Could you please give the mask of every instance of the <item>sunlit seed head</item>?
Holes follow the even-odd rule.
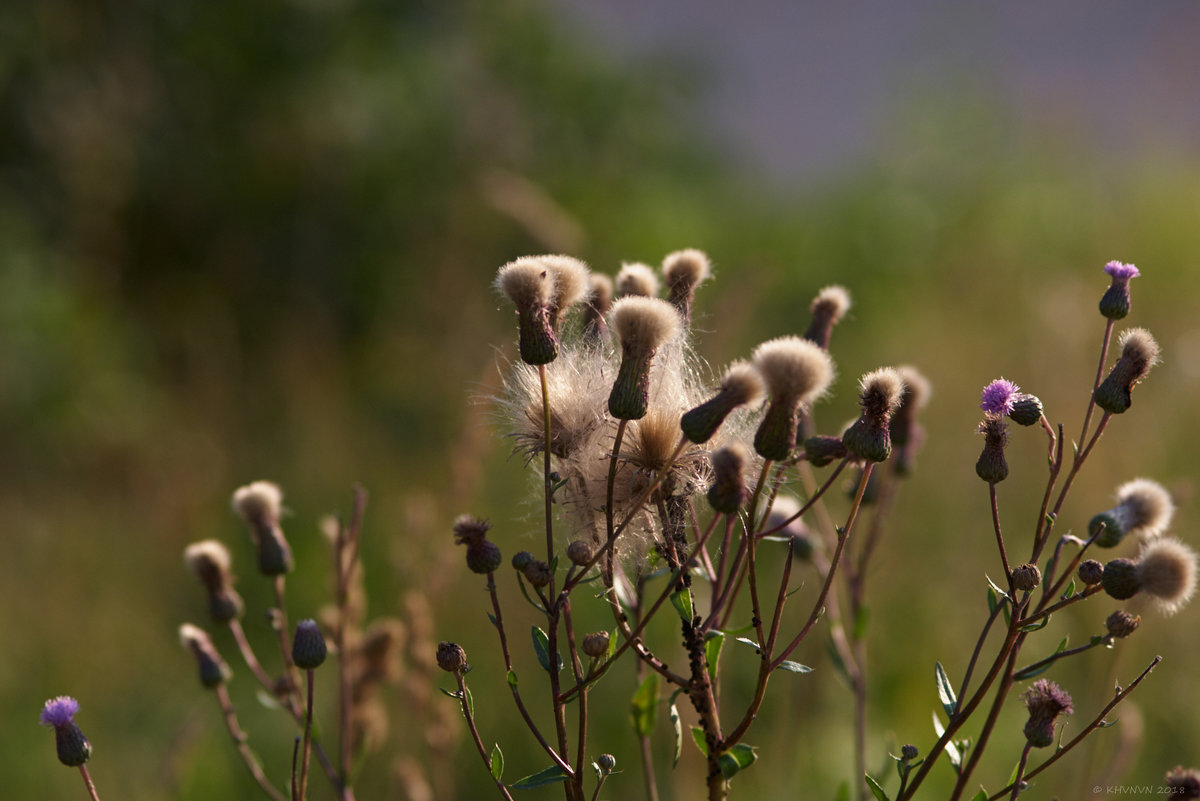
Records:
[[[761,401],[765,393],[765,387],[763,379],[758,369],[751,364],[743,361],[736,361],[727,368],[721,382],[720,391],[727,394],[730,401],[735,405],[752,405]]]
[[[630,462],[643,469],[657,471],[667,467],[679,441],[679,415],[660,408],[654,408],[649,411],[647,415],[634,423],[630,433],[631,447],[622,455]]]
[[[1193,769],[1187,769],[1180,765],[1167,773],[1164,779],[1165,785],[1164,789],[1170,797],[1180,799],[1200,799],[1200,771]]]
[[[1130,328],[1122,332],[1118,339],[1118,345],[1121,350],[1121,359],[1129,365],[1131,383],[1135,383],[1145,378],[1153,366],[1159,362],[1160,354],[1160,347],[1149,331],[1143,328]]]
[[[550,305],[553,310],[552,324],[557,328],[558,322],[562,314],[572,306],[584,300],[590,290],[589,271],[586,264],[572,257],[560,255],[547,255],[539,258],[553,280],[553,290]]]
[[[1155,600],[1157,606],[1164,615],[1172,615],[1182,609],[1195,593],[1197,577],[1197,555],[1192,549],[1174,538],[1160,538],[1149,543],[1141,552],[1137,561],[1137,575],[1142,589]]]
[[[669,288],[673,291],[676,286],[694,288],[711,276],[711,267],[709,259],[705,253],[696,249],[684,249],[667,255],[664,259],[662,265],[662,273]]]
[[[660,281],[654,269],[643,263],[625,263],[617,274],[615,285],[618,297],[638,296],[643,297],[655,297],[659,294]]]
[[[831,285],[821,289],[810,305],[810,309],[814,315],[819,314],[827,314],[833,323],[839,322],[851,306],[851,298],[847,289],[838,285]]]
[[[498,271],[495,285],[520,311],[540,307],[549,307],[552,303],[555,293],[554,277],[547,266],[538,257],[523,257],[503,265]]]
[[[864,412],[875,417],[889,419],[901,402],[904,382],[900,375],[894,368],[883,367],[865,374],[860,381],[860,404]]]
[[[707,497],[714,510],[723,514],[735,514],[744,503],[748,493],[746,486],[746,470],[750,462],[750,453],[742,444],[735,441],[713,452],[710,458],[713,472],[713,481],[707,493]]]
[[[916,367],[909,365],[899,365],[895,370],[903,382],[904,387],[902,392],[901,403],[904,408],[909,408],[920,411],[926,407],[932,395],[932,387],[930,382]]]
[[[1150,479],[1138,478],[1121,485],[1116,494],[1119,506],[1125,511],[1125,534],[1136,534],[1149,539],[1159,535],[1169,527],[1175,508],[1169,493],[1161,484]]]
[[[614,290],[613,280],[609,276],[599,273],[589,273],[589,289],[588,302],[598,311],[602,314],[607,314],[613,302]]]
[[[186,547],[184,553],[184,561],[188,570],[207,586],[219,586],[224,583],[231,569],[232,560],[228,548],[218,540],[210,539],[194,543]]]
[[[278,485],[268,481],[256,481],[235,491],[232,500],[232,506],[235,512],[251,526],[270,526],[278,524],[282,510],[282,492]]]
[[[752,358],[762,377],[771,403],[790,405],[793,409],[798,405],[808,406],[826,391],[834,376],[834,365],[827,352],[812,342],[795,336],[787,336],[767,341],[761,344],[754,350]]]
[[[609,316],[610,329],[614,332],[624,351],[640,354],[649,353],[677,336],[680,331],[680,318],[674,308],[667,302],[656,298],[635,296],[622,298],[614,303]]]
[[[191,652],[197,664],[201,684],[207,688],[213,688],[227,681],[231,675],[231,671],[219,654],[207,633],[203,629],[186,622],[179,627],[179,638],[183,647]]]

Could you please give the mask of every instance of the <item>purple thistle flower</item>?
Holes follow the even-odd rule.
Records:
[[[1106,264],[1103,270],[1117,281],[1127,281],[1132,278],[1140,275],[1138,268],[1133,264],[1126,264],[1114,260]]]
[[[60,696],[46,701],[39,720],[42,725],[58,729],[73,724],[74,715],[79,711],[79,704],[77,700],[68,696]]]
[[[980,407],[985,413],[997,416],[1004,416],[1010,414],[1014,405],[1021,396],[1019,386],[1008,380],[1001,378],[990,382],[982,391]]]

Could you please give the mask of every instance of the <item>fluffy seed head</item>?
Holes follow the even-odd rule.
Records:
[[[1160,348],[1156,340],[1148,330],[1139,327],[1127,329],[1121,333],[1118,339],[1118,344],[1121,350],[1121,359],[1129,364],[1134,383],[1143,379],[1154,365],[1158,363],[1160,358]]]
[[[616,287],[617,295],[621,297],[635,296],[648,297],[657,297],[659,290],[659,280],[654,270],[646,264],[640,263],[625,263],[616,276]]]
[[[277,485],[269,481],[257,481],[237,489],[232,498],[232,509],[250,525],[256,527],[264,527],[278,524],[282,509],[282,491]]]
[[[803,338],[816,344],[827,351],[833,329],[851,306],[850,296],[847,290],[840,286],[828,286],[819,291],[810,306],[812,317],[808,328],[804,333]]]
[[[711,458],[714,478],[712,486],[708,489],[707,497],[714,510],[723,514],[735,514],[745,501],[748,493],[745,483],[745,471],[749,462],[750,455],[744,446],[736,441],[712,453]]]
[[[583,300],[590,289],[589,278],[590,274],[586,264],[572,257],[561,255],[540,256],[540,260],[552,278],[553,287],[550,304],[554,312],[554,322],[570,307]]]
[[[890,420],[892,414],[900,404],[905,383],[895,368],[883,367],[865,374],[860,381],[860,404],[864,413],[875,418],[882,418]]]
[[[1007,379],[1001,378],[990,383],[982,390],[980,408],[987,414],[999,416],[1006,416],[1012,412],[1014,405],[1020,396],[1020,387]]]
[[[1096,389],[1093,396],[1097,406],[1111,414],[1119,414],[1128,410],[1132,402],[1131,394],[1133,387],[1147,376],[1150,370],[1159,360],[1160,347],[1151,334],[1142,327],[1124,330],[1118,339],[1121,354],[1105,379]]]
[[[612,279],[605,275],[592,272],[589,277],[589,288],[587,302],[583,311],[583,332],[584,340],[588,342],[597,342],[607,338],[607,326],[605,318],[612,306],[614,288]]]
[[[180,641],[184,648],[190,651],[196,661],[202,686],[211,689],[227,681],[231,675],[231,671],[219,654],[207,633],[203,629],[186,622],[179,629]]]
[[[1195,592],[1197,577],[1197,555],[1193,550],[1176,539],[1161,538],[1153,541],[1143,549],[1137,561],[1137,576],[1142,589],[1154,599],[1161,612],[1167,616],[1175,614],[1189,601]]]
[[[678,285],[689,287],[695,287],[711,276],[711,268],[709,260],[705,253],[696,249],[684,249],[667,255],[664,259],[662,265],[662,271],[668,287],[674,292],[674,287]]]
[[[669,304],[654,297],[622,297],[614,303],[609,316],[610,327],[620,341],[623,351],[627,348],[636,353],[650,352],[676,337],[680,330],[679,316]]]
[[[717,394],[709,400],[684,414],[680,422],[681,427],[688,439],[697,444],[707,442],[721,425],[730,412],[739,406],[759,403],[764,393],[764,384],[758,370],[750,364],[738,361],[730,365],[723,378]]]
[[[534,257],[522,257],[504,265],[498,270],[495,285],[520,311],[550,306],[555,296],[555,284],[554,277],[547,266],[541,259]]]
[[[770,340],[759,345],[753,352],[753,362],[762,377],[770,401],[788,406],[794,411],[797,405],[808,406],[826,391],[834,376],[833,362],[826,352],[810,341],[794,336],[788,336]]]
[[[863,376],[860,382],[859,402],[862,411],[860,416],[844,433],[842,439],[848,452],[860,459],[872,462],[883,462],[891,455],[890,423],[892,415],[900,403],[904,383],[894,368],[880,368]]]
[[[1174,505],[1169,493],[1161,484],[1147,478],[1138,478],[1121,485],[1116,492],[1118,504],[1127,514],[1126,533],[1140,535],[1148,539],[1159,536],[1170,525],[1174,512]]]
[[[210,539],[193,543],[185,548],[184,559],[186,567],[210,591],[224,587],[228,581],[231,568],[231,556],[226,546],[218,540]]]

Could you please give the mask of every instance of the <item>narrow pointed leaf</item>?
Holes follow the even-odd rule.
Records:
[[[686,623],[691,623],[694,615],[691,594],[687,588],[683,588],[675,591],[670,596],[670,601],[682,619]]]
[[[706,633],[705,646],[705,655],[710,677],[715,679],[719,662],[718,662],[725,638],[725,634],[719,631],[713,630]]]
[[[1060,598],[1064,600],[1071,597],[1075,593],[1076,583],[1074,579],[1072,579]]]
[[[979,791],[969,800],[971,801],[988,801],[989,795],[986,790],[981,787]]]
[[[761,654],[761,649],[758,643],[751,639],[744,637],[735,637],[736,641],[742,643],[751,647],[755,649],[755,651]]]
[[[786,660],[779,664],[778,669],[794,673],[804,674],[812,672],[813,668],[794,661]]]
[[[634,693],[631,704],[631,713],[634,730],[640,736],[649,736],[653,730],[656,718],[658,686],[658,673],[650,672]]]
[[[518,680],[517,675],[514,670],[509,670],[507,673],[507,681],[511,688],[516,688],[518,685]]]
[[[1006,600],[1010,600],[1008,593],[997,585],[985,573],[985,576],[992,590],[996,593],[998,597]]]
[[[678,689],[671,697],[669,705],[669,718],[673,728],[674,738],[673,768],[677,765],[682,753],[683,737],[681,720],[678,709],[675,703],[675,698],[684,691]]]
[[[958,749],[953,740],[946,742],[945,751],[949,760],[956,771],[960,768],[962,759],[961,754]],[[944,735],[945,729],[941,723],[935,710],[932,715],[935,732],[939,739]]]
[[[549,673],[551,669],[548,635],[543,630],[534,625],[531,630],[531,635],[536,655],[540,665]],[[562,660],[561,655],[555,653],[554,657],[556,670],[562,670]]]
[[[866,782],[869,788],[877,801],[890,801],[889,797],[880,784],[869,774],[864,774]]]
[[[692,738],[700,751],[705,757],[709,753],[704,732],[702,728],[698,726],[692,726],[691,729]]]
[[[525,777],[510,785],[514,789],[534,789],[565,780],[568,777],[558,765],[551,765],[551,766],[536,773]]]
[[[955,692],[951,683],[943,667],[939,662],[935,662],[935,671],[938,694],[940,700],[947,715],[952,718],[956,714],[957,706],[957,701]]]

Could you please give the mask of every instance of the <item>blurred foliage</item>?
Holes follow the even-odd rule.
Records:
[[[1051,418],[1077,428],[1102,326],[1093,308],[1106,283],[1099,267],[1113,257],[1141,264],[1132,322],[1153,328],[1167,361],[1139,392],[1135,410],[1113,426],[1067,513],[1077,528],[1132,474],[1167,480],[1181,501],[1180,530],[1191,529],[1200,331],[1194,318],[1196,166],[1175,159],[1119,164],[1070,140],[1021,141],[987,101],[945,98],[896,121],[889,153],[836,181],[799,192],[768,192],[706,133],[696,66],[670,56],[619,65],[532,1],[177,0],[171,3],[48,0],[0,6],[0,510],[7,550],[0,564],[0,629],[10,646],[0,664],[0,716],[9,735],[0,758],[9,796],[69,798],[81,792],[33,721],[45,697],[76,694],[104,798],[258,798],[174,639],[177,623],[201,615],[201,599],[179,563],[186,542],[219,535],[246,565],[246,539],[226,507],[235,485],[268,476],[287,489],[300,568],[293,583],[293,616],[309,616],[328,595],[318,517],[348,506],[352,481],[372,490],[365,545],[375,613],[404,615],[411,630],[413,676],[429,666],[428,642],[453,637],[468,647],[485,738],[502,741],[512,777],[541,767],[496,681],[487,624],[459,564],[447,523],[465,507],[519,533],[526,508],[510,504],[526,478],[471,397],[495,391],[495,351],[512,327],[489,288],[495,267],[525,252],[568,251],[611,273],[622,259],[653,261],[683,245],[709,250],[719,278],[699,300],[700,349],[715,365],[745,354],[757,340],[802,328],[813,291],[835,281],[851,288],[857,307],[834,339],[843,389],[819,419],[849,417],[854,377],[885,362],[914,362],[935,382],[929,446],[902,502],[874,585],[875,759],[904,742],[930,745],[934,658],[960,677],[983,607],[982,572],[995,569],[984,489],[974,477],[976,392],[1001,373],[1042,396]],[[1083,717],[1160,650],[1168,658],[1135,697],[1148,739],[1129,762],[1134,783],[1155,783],[1166,768],[1193,758],[1200,722],[1176,712],[1198,702],[1189,667],[1200,657],[1192,608],[1170,621],[1151,619],[1131,642],[1060,674]],[[763,759],[738,780],[737,795],[830,797],[849,771],[849,700],[816,642],[798,659],[819,668],[812,676],[777,678],[775,702],[752,736]],[[393,694],[390,754],[365,763],[360,798],[402,797],[412,760],[426,764],[435,797],[481,797],[488,783],[447,710],[412,680]],[[1036,513],[1044,445],[1035,435],[1015,441],[1002,500],[1015,532]],[[255,711],[251,690],[243,690],[244,722],[277,777],[290,752],[289,726]],[[598,740],[637,781],[624,699],[598,719]],[[698,763],[689,752],[677,775],[675,798],[693,797]],[[1079,759],[1038,783],[1069,789],[1086,777]],[[1091,765],[1108,764],[1117,736],[1099,737]],[[1097,628],[1108,608],[1078,613],[1071,629]],[[262,610],[269,592],[244,576],[248,604]],[[992,745],[998,762],[1020,750],[1016,737]],[[999,763],[979,779],[996,786],[1011,768]],[[605,690],[625,699],[622,676]]]

